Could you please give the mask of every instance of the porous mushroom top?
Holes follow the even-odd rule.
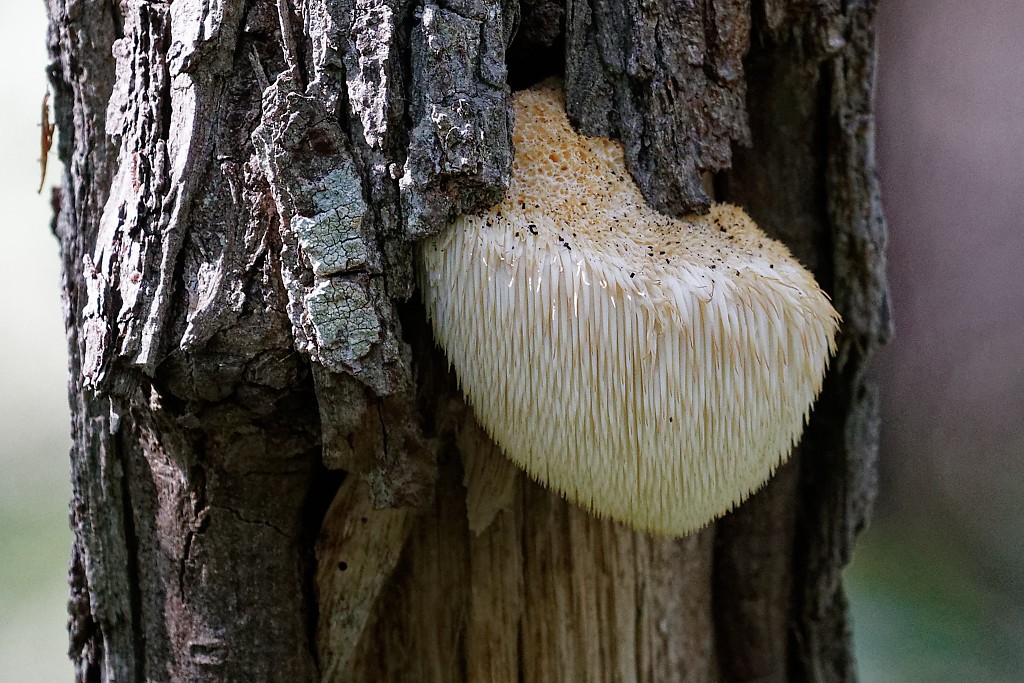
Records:
[[[766,237],[739,207],[715,204],[708,215],[674,219],[649,208],[626,171],[621,146],[614,141],[578,136],[568,123],[560,90],[544,87],[518,93],[514,99],[516,153],[512,183],[503,202],[485,211],[462,217],[422,246],[421,287],[438,342],[444,349],[479,420],[505,452],[534,477],[594,511],[651,532],[685,534],[728,510],[765,482],[799,436],[833,348],[838,317],[812,277],[782,245]]]
[[[728,204],[715,204],[706,216],[690,215],[684,222],[652,210],[626,170],[622,145],[610,139],[582,137],[573,131],[565,113],[563,96],[560,90],[545,88],[520,92],[514,100],[516,123],[513,138],[516,150],[512,182],[504,201],[487,214],[505,219],[484,224],[497,235],[512,227],[524,241],[533,232],[539,248],[581,249],[602,255],[602,259],[649,283],[685,268],[700,277],[735,275],[737,270],[778,278],[777,268],[787,269],[783,277],[795,277],[817,288],[811,276],[792,259],[786,247],[764,235],[741,209]]]

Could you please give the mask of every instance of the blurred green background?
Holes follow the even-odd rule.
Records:
[[[67,569],[71,535],[68,527],[69,475],[69,422],[66,393],[66,348],[62,317],[58,244],[49,231],[49,188],[39,195],[40,107],[46,88],[46,15],[41,0],[0,0],[0,63],[6,67],[0,78],[0,183],[0,269],[0,682],[72,681],[73,671],[67,656]],[[52,153],[47,185],[57,182],[61,168]]]
[[[866,682],[1024,682],[1024,313],[1024,40],[1024,4],[1018,0],[883,0],[880,4],[880,73],[878,95],[878,156],[890,231],[889,271],[898,336],[880,357],[876,373],[884,391],[881,493],[874,523],[862,539],[847,575],[861,678]],[[45,18],[42,1],[0,2],[0,64],[19,66],[0,76],[0,195],[6,208],[0,221],[0,558],[0,681],[70,681],[73,672],[66,658],[66,572],[70,535],[67,524],[69,432],[65,390],[66,359],[60,300],[58,246],[49,231],[49,190],[38,196],[39,106],[46,88]],[[52,154],[48,186],[57,180],[59,166]]]

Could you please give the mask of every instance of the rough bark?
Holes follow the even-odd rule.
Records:
[[[852,680],[854,676],[840,573],[871,505],[877,425],[876,395],[863,381],[863,364],[889,331],[883,275],[884,231],[873,168],[872,89],[874,49],[873,2],[747,0],[528,0],[175,0],[47,0],[60,155],[66,166],[53,227],[62,245],[73,432],[71,652],[78,680],[587,681]],[[476,425],[432,339],[413,289],[413,246],[454,214],[496,201],[508,183],[512,156],[510,89],[563,73],[571,116],[584,132],[622,138],[631,171],[654,206],[674,213],[703,209],[710,196],[739,203],[813,269],[844,317],[839,353],[799,451],[766,488],[725,519],[683,540],[651,538],[591,517],[520,475]]]

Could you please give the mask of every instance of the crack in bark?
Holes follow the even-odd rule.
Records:
[[[265,527],[270,529],[285,538],[292,539],[293,537],[277,526],[266,520],[254,519],[246,518],[240,510],[221,504],[211,504],[210,508],[223,510],[229,513],[237,519],[242,522],[249,525]]]

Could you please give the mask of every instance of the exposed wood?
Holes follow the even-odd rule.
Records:
[[[346,680],[350,678],[348,665],[382,589],[398,561],[413,521],[413,512],[408,508],[375,509],[365,484],[356,476],[349,476],[341,486],[325,516],[316,548],[318,566],[316,580],[316,598],[319,609],[317,632],[317,651],[321,674],[324,680]]]
[[[519,541],[522,522],[522,512],[515,504],[520,494],[520,475],[516,473],[508,481],[512,485],[510,506],[496,511],[490,522],[478,534],[473,528],[474,516],[468,511],[471,534],[469,541],[470,551],[470,600],[465,649],[466,681],[492,681],[517,680],[521,665],[520,632],[524,607],[524,582],[522,557],[517,554],[508,554],[508,548]]]
[[[479,536],[485,532],[500,512],[510,509],[514,503],[520,472],[511,461],[504,457],[500,449],[487,435],[472,416],[467,416],[458,434],[457,445],[463,461],[464,473],[462,483],[466,490],[467,517],[470,531]]]

